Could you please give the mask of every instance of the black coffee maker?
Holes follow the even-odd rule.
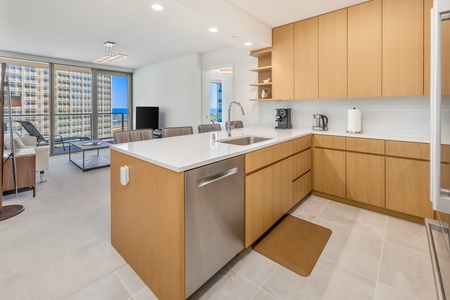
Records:
[[[291,115],[291,108],[283,109],[285,108],[279,108],[281,109],[276,109],[276,121],[277,123],[275,127],[277,129],[288,129],[292,128]]]

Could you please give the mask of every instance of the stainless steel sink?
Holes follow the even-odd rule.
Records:
[[[251,136],[241,136],[241,137],[226,139],[222,140],[218,140],[218,142],[223,143],[231,144],[236,145],[249,145],[265,141],[272,139],[267,137]]]

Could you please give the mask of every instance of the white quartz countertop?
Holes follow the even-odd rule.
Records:
[[[424,138],[389,136],[382,136],[374,134],[349,134],[345,132],[333,131],[312,131],[311,128],[305,129],[277,129],[261,127],[248,127],[240,129],[233,129],[231,139],[244,135],[258,136],[272,138],[269,140],[245,146],[222,143],[217,141],[229,139],[225,130],[217,132],[217,140],[213,142],[211,133],[196,134],[128,143],[111,145],[111,149],[115,150],[160,166],[177,172],[181,172],[260,149],[310,134],[323,134],[350,137],[405,141],[416,142],[423,142],[428,143],[429,139]]]

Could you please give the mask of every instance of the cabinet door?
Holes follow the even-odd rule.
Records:
[[[382,97],[401,96],[419,96],[423,94],[423,0],[383,0],[382,11],[383,9],[382,32]]]
[[[433,0],[424,0],[424,95],[430,95],[430,28],[430,10],[433,5]],[[450,22],[446,21],[441,23],[441,62],[442,82],[450,82]],[[442,95],[450,95],[450,84],[442,84]]]
[[[347,9],[343,9],[337,11],[319,16],[319,98],[347,98]]]
[[[328,149],[314,148],[313,167],[313,189],[317,191],[345,198],[345,166],[346,156],[344,151],[334,150]]]
[[[353,200],[381,207],[385,207],[385,157],[375,155],[359,153],[354,153],[348,152],[346,157],[347,161],[347,198]]]
[[[313,18],[297,22],[294,25],[294,64],[295,62],[294,77],[295,83],[294,87],[295,99],[318,99],[319,80],[318,77],[319,65],[318,46],[319,48],[318,37],[318,17]]]
[[[363,97],[381,97],[381,4],[381,0],[374,0],[365,3],[353,6],[348,8],[348,98]]]
[[[291,159],[287,159],[247,176],[245,180],[245,247],[249,246],[266,231],[285,213],[291,208],[292,200]]]
[[[430,179],[429,162],[408,159],[387,157],[386,160],[386,208],[412,215],[422,217],[433,218],[434,214],[429,197],[430,193],[429,184]]]
[[[299,178],[292,182],[292,206],[296,205],[300,200],[304,198],[307,194],[311,192],[312,188],[312,171],[308,171],[308,172]]]
[[[272,50],[272,59],[273,63],[272,72],[273,79],[272,86],[273,99],[279,100],[282,99],[294,99],[294,49],[293,24],[290,24],[279,27],[273,29],[272,40],[273,45]]]

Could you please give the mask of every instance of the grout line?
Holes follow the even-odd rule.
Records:
[[[129,293],[130,294],[133,299],[134,297],[134,296],[129,289],[125,284],[121,277],[117,274],[117,270],[115,271],[114,272],[114,273],[118,278],[123,285]]]
[[[388,216],[385,217],[385,222],[384,231],[382,239],[382,244],[380,257],[379,264],[376,281],[375,292],[375,296],[378,289],[379,280],[381,269],[381,264],[383,256],[384,247],[386,234],[387,228]]]

